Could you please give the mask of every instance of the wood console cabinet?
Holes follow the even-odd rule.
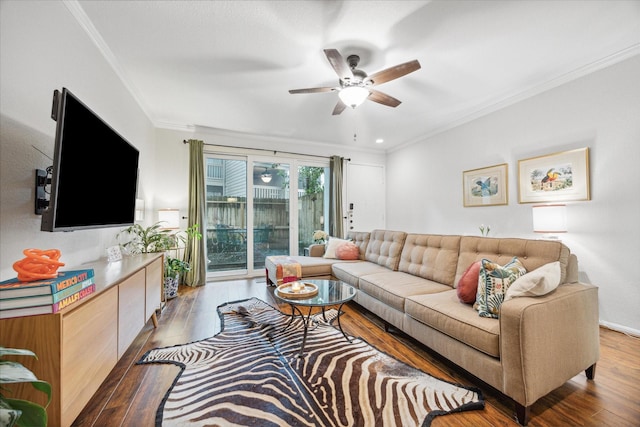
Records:
[[[94,268],[96,292],[57,313],[0,320],[0,346],[32,350],[39,358],[25,357],[15,358],[32,371],[40,379],[48,381],[52,386],[52,401],[47,410],[50,426],[70,426],[150,318],[155,321],[155,310],[160,307],[162,290],[163,254],[141,254],[111,263],[101,261],[80,265],[77,269]],[[45,405],[44,394],[36,391],[30,384],[22,384],[14,388],[15,395]]]

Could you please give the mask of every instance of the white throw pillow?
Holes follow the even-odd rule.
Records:
[[[325,251],[324,255],[324,258],[328,258],[335,259],[337,258],[336,251],[337,247],[342,243],[350,241],[348,240],[342,239],[334,237],[329,237],[328,244],[327,242]]]
[[[520,277],[515,281],[511,285],[508,289],[505,296],[504,301],[517,297],[530,296],[539,296],[544,295],[556,289],[560,285],[561,271],[559,261],[546,264]]]

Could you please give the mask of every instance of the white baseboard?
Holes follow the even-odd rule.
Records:
[[[613,323],[602,321],[598,323],[603,327],[616,331],[620,332],[636,337],[640,337],[640,330],[638,330],[627,327]]]

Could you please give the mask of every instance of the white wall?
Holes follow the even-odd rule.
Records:
[[[391,153],[387,160],[387,228],[417,232],[479,235],[478,225],[491,224],[491,236],[537,238],[532,231],[531,204],[518,204],[517,182],[518,160],[583,147],[590,147],[591,201],[568,202],[567,209],[569,232],[561,238],[578,257],[581,281],[599,286],[600,318],[602,323],[622,330],[629,329],[636,333],[640,332],[640,288],[636,269],[640,263],[640,86],[640,57],[637,56],[451,130]],[[509,206],[481,207],[463,207],[462,192],[462,171],[508,162],[509,168]]]
[[[16,276],[11,264],[23,257],[22,250],[26,248],[59,248],[62,253],[62,260],[69,267],[105,256],[105,249],[115,243],[115,235],[119,229],[107,229],[59,233],[40,232],[41,217],[34,214],[34,169],[44,169],[52,164],[55,124],[50,118],[53,89],[68,88],[115,129],[141,151],[139,197],[153,201],[154,149],[155,130],[148,119],[92,42],[62,2],[38,1],[1,1],[0,19],[0,281]],[[91,159],[87,159],[86,168],[87,181],[92,183],[95,190],[82,201],[85,209],[109,209],[100,201],[100,185],[108,185],[108,175],[117,173],[117,165],[110,171],[91,170]],[[101,153],[96,146],[96,155]]]

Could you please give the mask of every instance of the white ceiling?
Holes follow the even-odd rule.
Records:
[[[88,32],[157,127],[183,129],[197,126],[311,142],[318,142],[384,150],[410,143],[640,53],[640,1],[505,1],[119,1],[73,0],[64,2]],[[403,102],[395,109],[369,101],[354,109],[349,108],[338,116],[331,116],[338,93],[288,94],[289,89],[338,85],[338,79],[322,51],[326,48],[337,48],[345,58],[353,52],[361,56],[360,68],[369,74],[417,58],[423,68],[398,79],[376,87]],[[384,144],[374,144],[376,138],[384,138]]]

